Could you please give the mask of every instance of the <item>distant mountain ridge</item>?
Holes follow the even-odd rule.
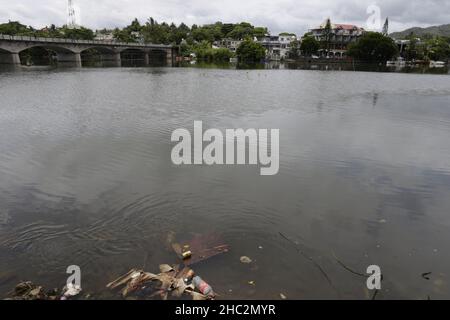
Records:
[[[397,39],[401,39],[406,37],[413,33],[418,36],[430,35],[437,36],[445,36],[450,37],[450,24],[446,24],[444,25],[427,27],[427,28],[416,27],[410,28],[400,32],[395,32],[390,34],[391,37]]]

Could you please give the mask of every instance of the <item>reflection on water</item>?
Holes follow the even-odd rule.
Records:
[[[133,267],[144,267],[149,271],[156,271],[159,263],[177,263],[177,257],[165,247],[166,236],[173,230],[181,240],[200,234],[218,234],[231,248],[230,252],[195,267],[197,273],[207,280],[224,299],[277,299],[282,292],[289,298],[344,298],[365,299],[371,295],[365,288],[365,280],[347,271],[335,259],[362,273],[371,264],[378,264],[384,273],[383,289],[377,296],[382,299],[403,298],[450,298],[448,283],[450,230],[448,212],[450,205],[450,144],[450,83],[447,75],[425,75],[355,72],[323,72],[292,70],[228,70],[185,68],[118,68],[114,69],[60,69],[0,73],[0,295],[4,296],[20,280],[27,279],[48,287],[60,287],[66,280],[65,267],[74,264],[81,266],[83,289],[99,298],[117,298],[104,290],[104,284]],[[280,128],[280,174],[263,178],[256,167],[199,166],[177,167],[170,162],[170,132],[181,127],[192,129],[194,120],[202,120],[206,128]],[[321,266],[331,281],[287,240],[280,233],[297,243],[297,247]],[[252,265],[241,264],[239,256],[251,256]],[[429,281],[420,277],[424,272],[432,272]]]
[[[261,69],[284,69],[307,70],[334,71],[352,71],[375,72],[390,72],[405,73],[428,74],[449,74],[450,70],[447,65],[437,67],[433,67],[421,65],[409,66],[388,66],[380,64],[371,64],[347,62],[329,62],[322,60],[311,59],[311,60],[302,62],[286,61],[287,62],[273,61],[257,64],[231,63],[208,63],[191,61],[193,62],[184,62],[180,65],[184,67],[209,68],[232,69],[250,69],[254,70]]]

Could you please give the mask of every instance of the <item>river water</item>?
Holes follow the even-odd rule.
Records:
[[[221,299],[280,299],[280,292],[290,299],[369,299],[373,293],[367,290],[366,279],[347,270],[365,273],[369,265],[379,265],[384,276],[378,299],[425,299],[450,298],[449,278],[450,262],[450,77],[445,75],[288,70],[233,70],[182,68],[98,69],[38,70],[0,73],[0,296],[4,297],[20,280],[30,280],[47,288],[62,287],[68,276],[65,272],[68,265],[81,266],[83,291],[99,299],[119,298],[118,294],[106,290],[105,284],[134,267],[156,272],[160,263],[179,263],[178,258],[166,245],[168,235],[174,235],[181,242],[203,235],[207,238],[216,237],[230,246],[230,251],[195,266],[195,271],[215,288]],[[205,128],[280,128],[280,172],[274,176],[260,176],[257,166],[174,166],[171,161],[171,132],[179,127],[193,130],[193,120],[202,120]],[[248,256],[254,261],[250,264],[240,263],[240,256]],[[432,272],[426,280],[421,274]]]

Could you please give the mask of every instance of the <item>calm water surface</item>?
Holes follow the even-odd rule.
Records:
[[[4,297],[20,280],[30,280],[48,288],[63,287],[67,265],[81,266],[83,290],[97,298],[117,298],[117,294],[106,292],[105,284],[135,266],[155,273],[160,263],[178,263],[177,257],[165,246],[167,235],[174,231],[179,239],[188,239],[198,234],[219,235],[232,251],[195,266],[195,271],[211,284],[223,299],[279,299],[280,292],[292,299],[327,298],[367,299],[371,294],[365,288],[365,279],[345,270],[336,258],[355,271],[362,272],[371,264],[379,264],[384,275],[380,299],[406,298],[410,299],[449,298],[450,242],[450,80],[449,75],[433,75],[287,70],[227,70],[187,68],[135,69],[121,68],[8,72],[0,73],[0,296]],[[182,127],[192,130],[194,120],[202,120],[206,128],[280,128],[280,172],[275,177],[261,177],[256,166],[205,166],[175,167],[170,160],[172,130]],[[243,254],[253,259],[252,265],[243,264],[238,260]],[[313,259],[328,275],[330,282],[307,256]],[[432,272],[429,281],[421,277],[424,272]],[[297,247],[282,237],[280,233],[297,243]]]

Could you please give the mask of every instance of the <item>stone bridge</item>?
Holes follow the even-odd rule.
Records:
[[[0,64],[4,64],[21,65],[20,53],[25,50],[35,47],[39,47],[50,50],[56,53],[56,61],[58,65],[76,67],[82,67],[82,57],[83,53],[91,49],[95,49],[100,56],[102,61],[107,63],[111,66],[122,66],[122,57],[127,53],[139,54],[142,58],[144,65],[148,65],[150,57],[155,54],[163,58],[168,65],[172,65],[175,60],[176,54],[176,47],[169,45],[165,45],[141,43],[132,43],[80,40],[57,38],[50,38],[23,36],[13,36],[0,34]]]

